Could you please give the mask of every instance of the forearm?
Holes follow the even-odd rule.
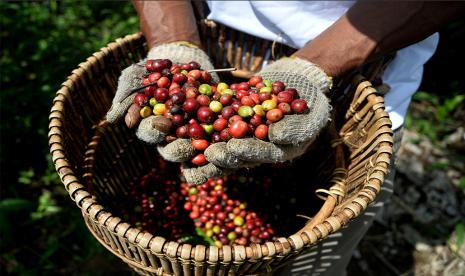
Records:
[[[166,43],[178,41],[187,41],[196,45],[199,46],[201,45],[196,22],[191,3],[188,1],[147,1],[133,0],[132,2],[139,15],[140,23],[140,27],[142,32],[146,38],[148,43],[149,49],[156,45]]]
[[[356,68],[375,56],[384,55],[401,48],[419,41],[437,31],[451,19],[463,12],[465,5],[461,3],[429,2],[362,2],[357,3],[344,15],[325,31],[296,53],[296,56],[309,60],[319,65],[329,75],[336,77]]]

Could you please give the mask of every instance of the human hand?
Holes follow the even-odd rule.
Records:
[[[210,163],[203,167],[184,168],[183,172],[187,180],[197,184],[202,183],[210,177],[217,176],[215,173],[223,174],[230,170],[246,167],[252,167],[264,163],[274,163],[288,161],[296,158],[305,153],[308,147],[316,138],[321,130],[328,122],[331,108],[325,94],[329,91],[331,84],[331,79],[316,65],[308,61],[297,58],[286,58],[273,63],[258,74],[264,79],[268,79],[272,81],[279,80],[284,82],[288,88],[293,88],[297,89],[299,96],[307,102],[309,107],[308,113],[303,114],[285,115],[283,119],[270,125],[268,134],[269,142],[254,138],[232,139],[227,142],[223,142],[211,144],[204,152],[206,158]]]
[[[135,94],[131,90],[141,86],[142,79],[146,74],[145,61],[142,61],[137,64],[132,65],[123,70],[118,82],[117,90],[110,109],[107,114],[106,118],[110,123],[114,123],[123,117],[133,103]],[[204,70],[212,70],[213,66],[205,52],[194,45],[184,42],[174,42],[153,47],[149,52],[147,58],[150,59],[169,59],[174,63],[188,63],[192,61],[198,62]],[[137,137],[141,140],[151,144],[157,144],[161,142],[167,134],[164,132],[154,127],[154,123],[160,116],[151,115],[149,117],[142,119],[136,132]],[[158,147],[164,152],[163,156],[166,160],[179,162],[189,160],[195,152],[191,147],[185,147],[188,139],[177,139],[182,141],[177,141],[170,143],[168,149],[164,151],[162,146]],[[212,77],[214,81],[218,81],[218,77],[216,73],[211,73]],[[174,150],[170,149],[175,147],[179,149]]]

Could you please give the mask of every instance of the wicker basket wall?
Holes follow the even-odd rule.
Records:
[[[296,256],[304,252],[363,212],[369,203],[374,200],[388,170],[392,148],[392,133],[390,120],[384,109],[383,100],[369,82],[359,77],[341,86],[339,90],[346,94],[345,101],[334,102],[335,109],[345,111],[334,115],[333,125],[328,129],[336,161],[331,168],[333,174],[328,187],[326,200],[317,215],[298,232],[288,237],[283,237],[274,242],[244,246],[207,247],[200,245],[180,244],[138,229],[109,212],[102,204],[128,195],[127,186],[137,180],[154,165],[155,150],[138,142],[133,133],[120,125],[110,126],[103,120],[112,100],[121,70],[144,57],[147,50],[141,33],[118,39],[91,56],[74,70],[57,93],[49,118],[49,146],[56,169],[71,198],[81,210],[86,224],[90,231],[101,244],[141,274],[160,275],[216,275],[235,274],[248,275],[269,273]],[[207,38],[208,50],[217,66],[233,65],[240,69],[235,77],[245,77],[260,69],[269,56],[285,55],[290,50],[280,46],[276,55],[268,41],[257,41],[243,34],[236,34],[226,28],[207,22],[201,34]]]

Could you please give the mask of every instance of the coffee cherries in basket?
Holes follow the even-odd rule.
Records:
[[[254,137],[258,139],[268,141],[268,128],[270,124],[277,122],[287,115],[305,113],[308,109],[307,102],[299,98],[297,89],[286,87],[286,84],[278,80],[274,81],[263,79],[259,76],[253,76],[246,82],[234,83],[229,85],[223,82],[217,83],[213,82],[210,72],[201,69],[201,65],[194,61],[183,64],[177,64],[165,59],[147,60],[146,64],[147,74],[142,78],[141,87],[126,115],[125,119],[126,125],[130,128],[137,126],[141,119],[154,115],[160,115],[154,123],[154,127],[163,132],[168,134],[165,139],[168,143],[178,138],[192,138],[192,146],[199,152],[191,160],[192,164],[200,166],[208,163],[203,152],[210,144],[236,138]]]

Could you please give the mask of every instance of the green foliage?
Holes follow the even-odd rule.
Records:
[[[434,93],[419,91],[413,97],[413,103],[410,112],[407,116],[405,123],[405,127],[415,129],[420,133],[428,137],[434,141],[441,139],[446,135],[454,131],[459,125],[461,120],[455,114],[457,110],[464,110],[465,96],[458,91],[452,91],[450,97],[444,97]]]
[[[0,150],[1,181],[0,192],[0,252],[1,272],[29,275],[64,273],[82,274],[86,272],[78,265],[105,251],[88,232],[83,223],[81,213],[70,200],[60,181],[49,156],[47,142],[48,116],[55,92],[74,68],[94,52],[116,38],[138,31],[138,21],[137,16],[130,2],[84,1],[50,1],[0,2],[0,38],[1,42],[0,63],[1,68],[0,83],[2,90],[0,94],[0,133],[1,137]]]
[[[457,243],[459,249],[462,245],[465,239],[465,225],[462,223],[460,223],[456,225],[455,229],[455,233],[457,237]]]
[[[459,181],[459,188],[463,191],[465,191],[465,176],[462,176]]]

